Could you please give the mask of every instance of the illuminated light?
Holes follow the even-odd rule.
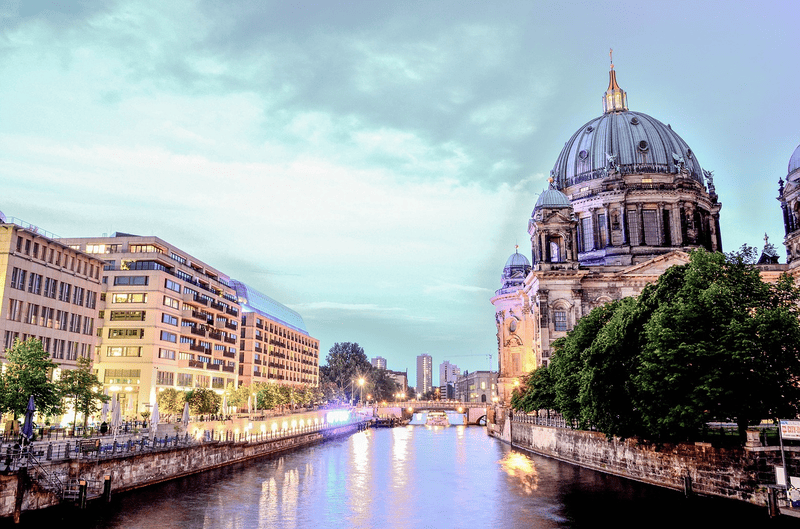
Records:
[[[261,431],[262,433],[266,433],[266,425],[262,425],[261,427]]]
[[[278,430],[278,424],[276,423],[272,423],[271,429],[273,432]]]
[[[117,392],[121,390],[121,388],[122,387],[114,385],[116,386],[110,386],[109,390],[113,392]]]
[[[126,386],[128,387],[125,387],[125,391],[128,392],[132,391],[134,389],[130,386]]]
[[[295,429],[297,426],[297,422],[296,420],[292,420],[291,425],[292,429]]]
[[[302,429],[303,426],[304,428],[305,422],[304,420],[300,420],[299,425]]]
[[[413,408],[411,407],[409,407],[408,410],[409,412],[413,412]]]
[[[285,430],[288,428],[288,424],[285,420],[282,424],[282,428],[280,429]]]

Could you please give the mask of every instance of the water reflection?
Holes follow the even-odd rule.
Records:
[[[126,494],[116,494],[109,506],[95,506],[80,513],[82,528],[223,528],[227,529],[272,528],[380,528],[471,527],[597,528],[599,522],[612,522],[615,529],[628,527],[723,526],[738,527],[766,523],[766,509],[728,501],[702,499],[687,501],[682,494],[594,472],[546,458],[522,454],[486,436],[484,428],[472,427],[425,428],[409,427],[374,430],[277,456],[227,467]],[[63,509],[22,515],[26,526],[74,526],[75,513]],[[787,520],[769,526],[789,525]]]

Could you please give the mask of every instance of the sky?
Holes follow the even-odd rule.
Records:
[[[504,264],[516,245],[531,257],[527,220],[565,141],[581,126],[602,113],[601,97],[608,84],[609,48],[630,108],[669,124],[690,145],[704,169],[713,170],[720,202],[723,249],[730,252],[745,244],[761,248],[766,232],[786,262],[777,186],[800,139],[800,118],[797,25],[800,3],[719,1],[619,2],[325,1],[0,1],[0,211],[64,237],[99,236],[117,231],[159,237],[300,312],[324,357],[335,342],[358,342],[369,357],[384,356],[390,370],[407,370],[413,386],[417,354],[432,354],[435,380],[444,359],[468,371],[498,369],[493,297]]]

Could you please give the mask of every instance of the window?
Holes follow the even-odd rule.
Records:
[[[82,319],[81,315],[77,314],[72,314],[70,318],[69,329],[70,332],[79,333],[81,329],[81,323]]]
[[[85,289],[81,287],[76,286],[73,290],[72,303],[79,306],[83,306],[84,300],[84,295]]]
[[[225,387],[224,379],[221,377],[212,377],[211,382],[211,387],[214,389],[224,389]]]
[[[156,384],[159,385],[165,385],[170,386],[174,385],[174,373],[165,371],[157,371]]]
[[[60,284],[58,300],[61,301],[68,302],[70,301],[71,285],[63,282]]]
[[[171,308],[175,309],[179,309],[180,303],[179,305],[179,301],[175,299],[168,296],[164,296],[163,304]]]
[[[29,293],[33,293],[39,295],[41,294],[42,280],[42,275],[33,273],[30,273],[29,279],[28,290]]]
[[[54,308],[44,307],[42,309],[42,313],[41,317],[43,321],[42,326],[53,328],[53,324]]]
[[[172,259],[180,263],[185,265],[186,263],[186,258],[174,253],[171,253],[170,255]]]
[[[57,284],[57,280],[50,278],[45,278],[44,287],[44,296],[52,299],[56,299]]]
[[[37,325],[38,321],[39,309],[39,305],[28,303],[28,309],[26,317],[25,322],[32,325]]]
[[[199,387],[206,388],[209,386],[210,378],[210,376],[206,375],[196,375],[195,378],[195,387]]]
[[[116,294],[112,294],[112,303],[145,303],[147,300],[147,293],[140,293],[120,294],[114,293]]]
[[[104,244],[87,244],[86,247],[86,253],[96,254],[97,253],[107,253],[106,250],[106,245]]]
[[[590,251],[594,249],[594,243],[592,229],[591,218],[587,217],[581,219],[581,232],[582,250],[585,252]]]
[[[111,346],[107,348],[107,357],[141,357],[141,352],[142,348],[137,346]]]
[[[144,329],[140,328],[110,328],[108,331],[108,339],[134,338],[144,338]]]
[[[137,285],[144,286],[148,285],[149,276],[133,276],[123,275],[114,277],[114,285]]]
[[[178,325],[178,321],[177,317],[171,315],[163,312],[162,317],[162,322],[167,324],[176,326]]]
[[[69,314],[67,311],[57,310],[56,313],[56,330],[67,330],[67,323]]]
[[[159,350],[158,357],[164,359],[175,360],[176,356],[176,352],[173,350],[161,348]]]
[[[163,341],[172,342],[170,343],[175,343],[177,342],[177,338],[176,334],[165,331],[162,330],[160,334],[160,339]]]
[[[146,311],[140,310],[118,311],[114,310],[110,312],[110,321],[144,321],[145,319]]]
[[[92,291],[87,291],[86,306],[87,308],[94,309],[96,308],[97,294],[96,292]]]
[[[140,382],[141,370],[137,369],[106,369],[104,373],[104,384],[139,384]]]
[[[192,282],[192,275],[189,274],[180,270],[175,270],[175,275],[179,278],[188,282]]]
[[[177,385],[181,387],[191,387],[192,383],[193,375],[185,373],[178,373],[177,380]]]
[[[644,209],[642,213],[644,229],[645,244],[649,246],[656,246],[660,244],[660,240],[657,219],[657,211],[652,209]]]
[[[130,253],[163,253],[162,249],[156,246],[152,245],[130,245]]]
[[[641,245],[640,238],[639,224],[636,210],[627,210],[627,224],[630,246],[637,246]]]
[[[601,213],[597,215],[598,227],[598,231],[599,247],[604,248],[608,245],[607,241],[606,222],[606,213]]]
[[[25,281],[27,272],[18,268],[14,267],[12,273],[11,287],[20,290],[24,290],[25,285]]]
[[[83,334],[88,335],[92,335],[93,331],[94,319],[90,317],[84,317],[83,330]]]
[[[165,288],[180,293],[181,289],[181,286],[177,283],[171,280],[167,279],[165,281]]]
[[[554,313],[554,331],[567,331],[567,312],[565,311],[556,310]]]

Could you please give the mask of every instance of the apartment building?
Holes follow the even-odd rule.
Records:
[[[232,280],[242,312],[238,376],[239,384],[250,385],[256,382],[269,382],[296,387],[319,386],[319,340],[311,337],[300,314],[240,281]]]
[[[96,331],[103,261],[84,252],[70,248],[52,234],[18,219],[12,218],[7,219],[0,213],[0,336],[3,340],[2,353],[13,346],[15,339],[37,338],[61,370],[74,368],[79,357],[93,358],[97,343]],[[53,375],[58,376],[58,369]]]
[[[100,342],[95,362],[99,377],[110,394],[120,397],[126,416],[132,416],[150,409],[155,401],[157,392],[167,388],[187,390],[197,387],[223,391],[228,384],[237,384],[240,305],[229,277],[184,251],[156,237],[116,233],[109,237],[60,239],[62,243],[73,249],[101,260],[103,264],[99,321]]]

